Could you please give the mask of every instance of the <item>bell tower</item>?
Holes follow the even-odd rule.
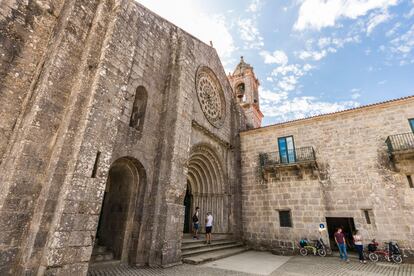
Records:
[[[262,112],[260,110],[258,88],[260,84],[254,73],[253,68],[250,64],[246,64],[242,56],[240,61],[233,73],[229,73],[228,78],[233,89],[234,96],[236,100],[240,105],[244,111],[247,121],[247,125],[248,129],[260,127],[263,116]]]

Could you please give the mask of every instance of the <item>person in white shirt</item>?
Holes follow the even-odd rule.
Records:
[[[205,219],[206,227],[206,242],[207,244],[211,244],[211,235],[213,223],[213,217],[211,213],[212,212],[207,212],[206,221]]]
[[[355,230],[353,234],[354,244],[357,251],[359,255],[359,261],[362,263],[366,263],[365,258],[364,260],[363,249],[363,238],[361,234],[360,234],[358,230]]]

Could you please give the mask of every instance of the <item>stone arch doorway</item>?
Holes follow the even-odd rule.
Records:
[[[143,188],[146,181],[145,171],[140,162],[135,159],[127,157],[123,157],[115,161],[110,168],[107,181],[97,230],[95,246],[113,254],[113,258],[122,261],[133,261],[134,256],[128,256],[129,252],[133,253],[137,248],[138,238],[136,233],[140,223],[138,219],[143,214],[138,214],[143,208],[139,208],[140,194],[142,194]]]
[[[188,190],[190,191],[191,205],[191,211],[190,220],[196,206],[200,207],[200,215],[201,231],[204,231],[204,219],[207,212],[212,212],[214,219],[214,223],[213,232],[218,233],[229,233],[229,195],[225,188],[225,180],[222,168],[222,163],[214,151],[206,145],[199,145],[194,147],[191,152],[188,164]]]

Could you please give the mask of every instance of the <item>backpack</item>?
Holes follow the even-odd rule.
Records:
[[[302,239],[300,242],[300,245],[302,248],[308,245],[308,241],[306,239]]]
[[[195,213],[192,218],[192,221],[195,223],[199,221],[197,216]]]

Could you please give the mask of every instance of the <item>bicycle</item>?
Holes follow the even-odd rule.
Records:
[[[371,261],[374,262],[378,262],[380,258],[385,260],[389,262],[393,261],[395,263],[402,263],[402,257],[401,253],[397,244],[393,242],[385,242],[385,246],[384,249],[378,250],[378,243],[374,240],[368,245],[368,249],[369,253],[368,256]]]
[[[326,247],[322,239],[316,240],[314,245],[310,244],[310,243],[307,239],[303,239],[299,242],[299,246],[300,248],[299,253],[303,256],[307,256],[311,251],[316,257],[316,253],[317,254],[322,257],[325,257],[327,253]]]

